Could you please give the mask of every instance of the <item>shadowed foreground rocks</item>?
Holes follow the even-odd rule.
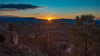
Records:
[[[33,53],[30,52],[26,52],[22,50],[17,46],[12,44],[4,44],[0,45],[0,56],[34,56]]]
[[[67,48],[69,47],[66,47],[68,44],[67,36],[68,38],[70,34],[69,33],[70,27],[72,27],[72,24],[68,22],[64,22],[60,21],[62,22],[57,21],[53,21],[51,22],[46,22],[41,24],[41,23],[32,24],[30,23],[15,23],[11,24],[10,22],[10,24],[5,22],[0,22],[0,36],[1,34],[0,41],[0,56],[68,56]]]
[[[33,51],[27,51],[28,49],[23,47],[21,48],[19,47],[18,42],[17,32],[13,31],[9,31],[8,32],[7,27],[6,28],[3,22],[1,25],[0,23],[0,56],[34,56],[32,52]]]

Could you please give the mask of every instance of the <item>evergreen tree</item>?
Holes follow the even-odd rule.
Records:
[[[71,43],[74,47],[71,49],[75,52],[71,55],[74,56],[79,56],[77,55],[82,56],[89,56],[90,51],[92,53],[93,53],[99,49],[100,50],[98,47],[100,44],[99,45],[100,41],[97,39],[100,39],[100,28],[98,27],[99,25],[95,22],[94,21],[95,16],[91,15],[83,15],[80,17],[78,16],[76,17],[75,26],[74,25],[71,29],[71,36],[73,36],[69,39],[70,41],[70,45]]]

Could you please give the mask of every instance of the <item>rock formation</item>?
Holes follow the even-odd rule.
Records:
[[[5,25],[0,24],[0,56],[35,56],[32,54],[34,53],[30,51],[29,53],[28,48],[23,48],[25,47],[20,48],[18,44],[18,36],[17,38],[18,35],[16,31],[8,31],[7,28],[3,27]],[[26,51],[26,49],[27,49],[27,50]]]

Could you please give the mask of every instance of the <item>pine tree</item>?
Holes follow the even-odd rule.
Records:
[[[89,52],[96,50],[98,49],[95,49],[99,46],[97,45],[100,45],[99,43],[100,41],[97,39],[100,39],[100,33],[99,35],[100,31],[100,28],[98,27],[99,25],[95,22],[94,21],[95,16],[91,15],[83,15],[80,17],[78,16],[76,17],[75,26],[74,25],[71,29],[71,36],[73,36],[69,39],[71,44],[75,46],[72,48],[74,51],[73,56],[79,56],[77,55],[84,56],[89,56]]]

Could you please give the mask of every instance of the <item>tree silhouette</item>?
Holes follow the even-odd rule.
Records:
[[[72,43],[74,45],[73,50],[74,48],[74,52],[73,56],[79,56],[77,55],[84,56],[89,56],[89,52],[91,52],[93,50],[98,50],[94,48],[99,46],[97,45],[100,45],[98,39],[100,39],[100,34],[99,36],[100,30],[98,26],[100,26],[95,22],[94,21],[95,16],[91,15],[81,15],[81,17],[77,16],[76,19],[75,24],[76,22],[75,27],[74,25],[71,29],[71,34],[72,38],[70,38],[71,45]]]

